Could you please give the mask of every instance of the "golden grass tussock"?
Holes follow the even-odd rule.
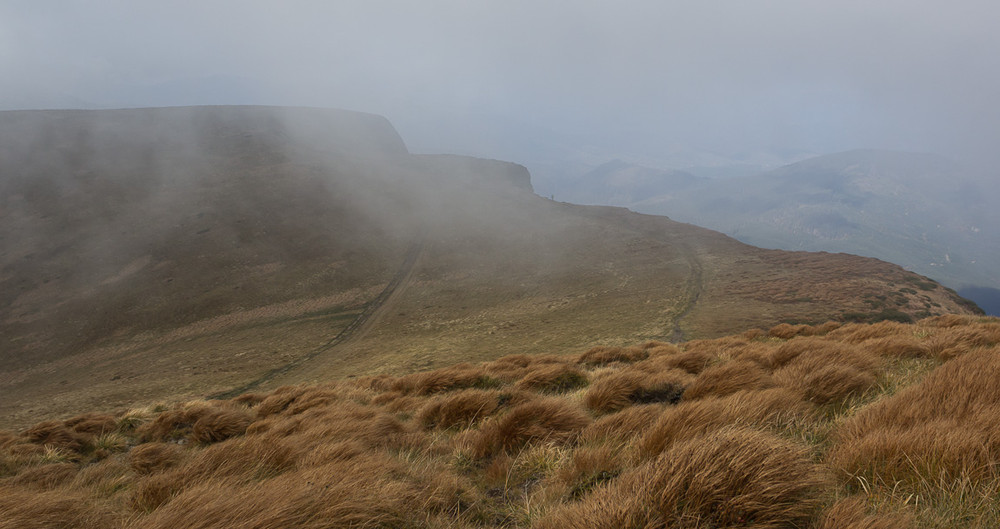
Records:
[[[181,490],[185,483],[183,474],[176,470],[170,470],[165,472],[161,472],[143,476],[134,482],[129,500],[130,508],[141,513],[148,513],[165,504]]]
[[[475,458],[485,458],[501,452],[509,452],[520,448],[529,443],[538,442],[561,444],[574,440],[591,421],[588,415],[580,408],[562,399],[551,397],[525,403],[511,409],[508,413],[494,418],[484,424],[472,442],[472,453]]]
[[[775,338],[784,339],[790,339],[799,336],[811,336],[814,332],[814,328],[811,326],[803,324],[799,324],[795,325],[787,323],[781,323],[769,329],[768,335]]]
[[[176,440],[185,439],[189,436],[195,423],[204,416],[214,413],[213,406],[202,402],[193,402],[180,407],[162,412],[152,421],[144,424],[137,428],[136,432],[141,442]]]
[[[415,413],[426,404],[426,396],[409,395],[396,391],[389,391],[380,394],[371,399],[371,404],[382,407],[388,411],[395,413]]]
[[[420,395],[429,395],[442,392],[470,388],[489,388],[497,385],[495,381],[487,375],[482,367],[466,363],[432,371],[411,374],[400,377],[390,384],[390,389],[403,393],[412,393]]]
[[[188,528],[245,527],[278,528],[284,527],[307,528],[347,527],[409,527],[419,520],[419,513],[447,512],[459,507],[464,489],[460,479],[449,479],[438,472],[428,472],[425,477],[398,476],[402,469],[397,465],[388,465],[384,457],[359,457],[289,473],[265,480],[242,483],[220,480],[211,480],[196,484],[178,493],[142,520],[142,527],[148,529],[184,527]]]
[[[0,448],[4,448],[12,444],[19,443],[23,438],[17,434],[13,432],[4,430],[0,430]]]
[[[619,440],[626,440],[641,435],[654,424],[661,413],[668,407],[664,404],[647,404],[628,407],[620,411],[601,417],[586,427],[580,436],[583,441]]]
[[[930,327],[929,336],[923,340],[923,344],[928,348],[930,355],[938,359],[946,360],[978,348],[989,347],[1000,344],[1000,323],[990,320],[990,321],[960,326],[952,326],[940,328]]]
[[[723,396],[732,394],[738,391],[767,389],[776,385],[770,374],[755,362],[743,360],[735,360],[715,365],[704,370],[695,379],[683,392],[683,400],[693,400],[713,396]]]
[[[857,497],[850,497],[839,500],[823,512],[823,516],[816,529],[908,529],[914,527],[913,516],[906,513],[896,512],[885,514],[873,514],[869,513],[864,499]]]
[[[794,420],[808,418],[814,411],[814,407],[801,399],[799,395],[785,388],[774,388],[758,391],[740,391],[724,397],[710,397],[693,401],[685,401],[675,406],[666,408],[640,439],[638,446],[643,457],[653,457],[661,453],[675,443],[695,437],[729,425],[738,425],[758,427],[776,426]]]
[[[972,327],[967,327],[953,330],[951,336],[956,345],[968,349],[980,347],[988,347],[1000,344],[1000,322],[991,322],[982,324]]]
[[[830,481],[819,466],[811,462],[805,449],[769,433],[743,428],[724,428],[717,431],[678,443],[655,459],[622,475],[617,479],[596,488],[579,502],[557,509],[536,525],[543,529],[653,527],[700,528],[750,526],[758,528],[805,527],[815,516],[831,486]]]
[[[244,433],[252,420],[250,414],[244,410],[234,409],[229,410],[221,409],[201,416],[192,426],[191,436],[192,440],[202,443],[209,443],[221,441]]]
[[[107,509],[88,501],[88,497],[82,493],[60,490],[40,492],[32,490],[25,490],[10,486],[0,484],[0,529],[52,529],[56,528],[89,529],[104,529],[121,526],[120,519]]]
[[[133,448],[128,454],[129,465],[137,474],[148,474],[161,471],[174,466],[181,461],[183,456],[181,446],[171,443],[154,442],[140,445]]]
[[[872,353],[889,358],[926,358],[932,356],[932,350],[927,344],[923,343],[912,335],[903,335],[901,336],[894,336],[872,339],[861,343],[860,347]]]
[[[807,363],[797,363],[775,371],[773,378],[781,386],[801,392],[805,400],[819,405],[823,405],[843,400],[853,395],[860,395],[875,385],[876,377],[868,372],[862,371],[853,366],[832,364],[817,368]]]
[[[417,413],[417,420],[425,428],[463,428],[471,426],[491,416],[506,406],[520,404],[530,399],[526,395],[496,390],[467,389],[448,394],[437,396],[428,401]]]
[[[844,325],[840,322],[834,321],[828,321],[818,325],[814,325],[813,328],[812,335],[817,336],[823,336],[829,334],[829,333],[838,329]]]
[[[808,337],[790,340],[780,345],[770,353],[769,363],[772,368],[777,369],[788,365],[794,362],[800,365],[811,365],[817,367],[825,365],[849,365],[863,371],[872,371],[881,363],[875,356],[852,344],[837,342],[822,338]]]
[[[692,350],[677,353],[664,360],[663,363],[666,367],[680,369],[692,374],[696,375],[700,373],[715,361],[718,360],[716,356],[706,351]]]
[[[72,482],[66,487],[78,490],[86,490],[91,492],[95,498],[107,498],[127,489],[136,477],[134,472],[122,457],[105,458],[95,463],[81,465]]]
[[[551,393],[561,393],[573,390],[588,385],[588,378],[585,372],[574,366],[563,364],[544,364],[534,367],[516,382],[515,387],[519,389]]]
[[[305,417],[299,430],[300,436],[314,443],[329,442],[335,440],[355,440],[370,448],[385,447],[401,447],[420,446],[425,440],[422,433],[417,432],[415,428],[394,415],[359,405],[353,406],[338,406],[315,411],[313,415]]]
[[[912,334],[912,325],[891,321],[881,321],[881,322],[870,324],[865,324],[857,323],[845,325],[829,333],[827,336],[843,342],[857,344],[871,339]]]
[[[729,428],[677,444],[652,463],[653,504],[666,520],[683,524],[696,519],[704,526],[726,526],[752,524],[756,527],[784,527],[805,525],[819,508],[829,486],[829,481],[822,468],[810,461],[806,450],[772,434],[749,429]]]
[[[256,406],[265,400],[268,395],[264,393],[255,392],[253,393],[245,393],[231,399],[234,403],[249,407]]]
[[[615,363],[634,363],[648,358],[650,353],[648,349],[641,347],[625,347],[603,346],[595,346],[585,352],[577,359],[577,363],[588,366],[600,366]]]
[[[929,374],[919,383],[868,406],[843,423],[836,432],[837,441],[829,456],[830,464],[850,479],[860,476],[870,480],[881,479],[891,483],[897,481],[910,483],[967,477],[982,478],[992,473],[1000,446],[1000,437],[995,426],[1000,420],[1000,350],[994,348],[974,350],[945,363]]]
[[[80,434],[87,434],[97,436],[117,430],[117,421],[115,417],[111,415],[98,413],[86,413],[64,421],[65,426]]]
[[[951,314],[943,314],[945,315],[933,316],[922,319],[916,323],[922,327],[928,327],[949,328],[959,326],[966,326],[974,323],[982,318],[978,316]]]
[[[502,382],[511,383],[518,381],[533,370],[553,365],[567,365],[574,364],[575,360],[571,357],[564,357],[552,355],[539,355],[511,354],[481,365],[485,374]]]
[[[77,452],[83,449],[87,436],[76,432],[69,428],[61,421],[46,421],[33,426],[23,433],[24,437],[34,444],[56,447],[64,450]]]
[[[178,468],[184,482],[191,482],[199,479],[229,477],[243,478],[271,476],[279,474],[293,468],[297,459],[303,451],[288,441],[263,437],[243,437],[212,445],[194,455],[183,465]]]
[[[44,465],[25,468],[10,480],[10,484],[18,487],[45,490],[51,489],[71,480],[76,476],[79,466],[73,463],[50,463]]]
[[[255,408],[257,417],[262,418],[282,412],[293,402],[308,391],[307,387],[299,386],[284,386],[278,388],[260,402]]]
[[[613,412],[635,404],[644,404],[662,402],[674,404],[679,401],[689,377],[685,372],[669,371],[653,374],[633,369],[626,369],[597,378],[591,385],[585,395],[584,402],[589,409],[603,413]]]
[[[555,474],[555,481],[560,484],[566,496],[571,499],[578,499],[588,493],[596,487],[616,477],[624,471],[631,462],[627,459],[625,447],[617,445],[583,446],[574,451],[566,464],[559,467]]]

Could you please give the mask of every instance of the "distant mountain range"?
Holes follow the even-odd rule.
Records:
[[[570,195],[584,203],[618,205],[646,213],[666,215],[674,219],[715,229],[756,246],[796,250],[843,252],[881,258],[940,281],[990,305],[991,289],[1000,288],[1000,211],[997,194],[952,161],[935,155],[873,150],[857,150],[813,158],[749,177],[729,179],[695,178],[682,172],[657,170],[614,161],[601,166],[582,176]]]

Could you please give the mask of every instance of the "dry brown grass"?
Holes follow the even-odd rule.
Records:
[[[61,528],[84,529],[106,529],[117,525],[118,518],[107,509],[93,504],[85,494],[63,490],[42,492],[20,489],[16,487],[0,485],[0,529],[46,529]]]
[[[452,394],[435,397],[424,405],[417,414],[417,419],[424,428],[441,428],[468,427],[494,414],[504,406],[525,401],[526,397],[508,392],[493,390],[468,389],[457,391]]]
[[[180,446],[175,444],[169,443],[155,442],[140,445],[132,449],[128,455],[128,460],[131,467],[134,471],[140,474],[149,474],[155,472],[159,472],[175,465],[182,459],[182,451]]]
[[[61,421],[47,421],[38,424],[25,431],[23,435],[31,442],[36,444],[54,447],[70,451],[80,451],[84,446],[87,437],[74,431],[68,427]]]
[[[64,421],[64,425],[78,433],[96,436],[111,432],[117,429],[117,421],[114,416],[106,414],[94,413],[89,413],[74,417]]]
[[[823,405],[843,400],[853,395],[860,395],[876,384],[876,377],[868,372],[860,370],[853,366],[847,365],[832,364],[817,368],[806,363],[797,363],[781,369],[774,373],[774,381],[783,386],[801,392],[805,400],[819,405]]]
[[[862,347],[869,351],[886,357],[895,358],[922,358],[931,356],[931,348],[926,345],[912,335],[905,335],[903,336],[894,336],[872,339],[861,343]]]
[[[562,486],[563,494],[572,499],[577,499],[587,494],[596,487],[616,477],[632,464],[627,455],[627,451],[623,446],[611,444],[612,445],[584,446],[574,451],[566,464],[558,468],[553,479]]]
[[[544,364],[534,368],[524,375],[516,384],[517,389],[556,393],[569,391],[588,385],[588,377],[583,371],[571,365],[561,364]]]
[[[488,388],[496,385],[493,381],[485,372],[482,366],[478,366],[471,364],[459,364],[454,366],[427,372],[417,373],[400,377],[389,384],[391,389],[405,394],[410,393],[421,395],[428,395],[448,391],[475,387],[480,388]]]
[[[724,396],[745,390],[759,390],[774,387],[775,383],[769,373],[760,367],[756,362],[737,360],[710,367],[701,372],[693,382],[683,391],[683,400],[694,400],[711,396]]]
[[[685,372],[666,371],[655,374],[629,369],[599,377],[589,388],[584,399],[586,406],[592,410],[604,413],[613,412],[634,404],[645,404],[659,402],[674,403],[678,402],[690,377]]]
[[[593,367],[615,363],[633,363],[648,358],[650,354],[648,348],[640,347],[621,347],[595,346],[584,353],[578,358],[577,362],[581,364]]]
[[[799,336],[808,336],[813,334],[813,330],[811,326],[802,324],[794,325],[787,323],[781,323],[769,329],[768,334],[769,336],[782,339],[790,339]]]
[[[667,407],[663,404],[648,404],[628,407],[618,412],[603,416],[588,426],[582,433],[582,439],[588,441],[608,439],[625,440],[642,434],[655,423],[657,418]]]
[[[845,325],[829,333],[828,336],[847,343],[860,343],[871,339],[912,334],[912,325],[890,321],[883,321],[872,324],[862,324],[858,323]]]
[[[537,526],[547,529],[577,528],[662,527],[699,528],[749,526],[762,528],[801,527],[808,523],[817,512],[830,485],[822,469],[810,461],[804,449],[772,435],[757,431],[737,428],[724,429],[677,444],[654,460],[632,470],[615,481],[596,489],[580,502],[555,511]]]
[[[1000,415],[1000,351],[994,348],[973,350],[945,363],[916,385],[908,387],[891,397],[874,403],[850,418],[837,431],[838,441],[830,456],[831,464],[851,478],[861,476],[872,481],[879,479],[913,483],[941,479],[954,480],[966,476],[978,479],[991,475],[994,470],[995,455],[1000,453],[1000,435],[996,430]]]
[[[667,449],[674,443],[702,435],[727,425],[739,425],[761,427],[780,425],[790,421],[806,418],[813,412],[813,408],[795,393],[783,388],[775,388],[759,391],[740,391],[724,397],[710,397],[694,401],[681,402],[677,406],[665,409],[641,439],[639,445],[640,451],[647,457],[653,457]]]
[[[930,527],[987,529],[999,525],[1000,458],[1000,349],[994,345],[995,319],[939,318],[914,325],[886,324],[800,329],[789,339],[748,335],[674,345],[652,342],[619,350],[602,348],[587,358],[515,355],[481,365],[466,364],[400,377],[386,376],[314,386],[290,386],[229,401],[196,401],[111,415],[89,414],[39,424],[20,433],[0,432],[0,527],[158,528],[163,527],[374,527],[470,529],[474,527],[601,528],[665,527],[846,528]],[[591,381],[586,387],[563,384],[566,379]]]
[[[718,357],[706,351],[693,350],[675,353],[661,362],[667,367],[680,369],[692,374],[699,374],[713,362]]]
[[[250,414],[242,410],[223,410],[214,411],[199,417],[192,427],[191,439],[197,442],[206,443],[218,442],[244,433],[252,420]]]
[[[152,421],[144,424],[137,429],[138,438],[143,442],[185,439],[189,436],[194,425],[201,418],[214,413],[213,407],[205,403],[195,401],[180,408],[163,412]]]
[[[52,489],[73,479],[76,475],[79,468],[78,464],[68,463],[51,463],[29,468],[18,474],[8,482],[17,487],[44,490]]]
[[[515,407],[506,414],[484,424],[478,436],[472,443],[472,452],[474,457],[479,458],[489,457],[500,452],[508,452],[518,449],[530,442],[542,442],[559,444],[574,440],[591,421],[582,409],[561,399],[553,398],[546,398],[529,402]]]
[[[913,517],[905,513],[873,514],[869,512],[863,499],[856,497],[849,497],[839,501],[825,511],[817,529],[907,529],[913,527]]]

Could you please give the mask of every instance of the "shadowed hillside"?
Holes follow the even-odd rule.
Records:
[[[385,118],[343,111],[256,107],[202,107],[100,111],[0,112],[0,333],[4,338],[0,367],[0,416],[10,426],[90,408],[166,398],[187,398],[325,377],[400,373],[467,360],[487,360],[511,353],[563,353],[593,344],[616,345],[651,339],[669,341],[720,336],[751,326],[767,327],[785,321],[909,319],[970,309],[952,292],[888,263],[851,256],[758,250],[711,231],[621,209],[577,206],[549,201],[532,194],[528,172],[516,164],[451,156],[412,156]]]
[[[484,363],[462,363],[435,370],[284,387],[225,400],[201,400],[134,408],[113,414],[96,411],[36,424],[18,433],[0,431],[0,527],[134,528],[319,528],[323,527],[448,528],[536,527],[550,529],[662,527],[705,528],[992,528],[1000,524],[997,421],[1000,402],[1000,319],[947,314],[915,323],[782,325],[717,339],[670,343],[651,341],[626,347],[597,346],[567,355],[508,355]]]

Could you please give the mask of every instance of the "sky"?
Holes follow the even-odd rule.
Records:
[[[0,108],[101,108],[206,104],[259,104],[333,107],[382,114],[393,122],[413,151],[467,154],[525,162],[566,159],[567,163],[597,164],[617,156],[666,165],[698,164],[707,158],[682,153],[714,153],[727,160],[758,160],[762,154],[827,153],[856,148],[883,148],[940,153],[986,169],[1000,165],[1000,30],[1000,4],[994,0],[822,0],[637,0],[631,1],[287,0],[282,2],[245,0],[138,2],[131,0],[0,0]]]

